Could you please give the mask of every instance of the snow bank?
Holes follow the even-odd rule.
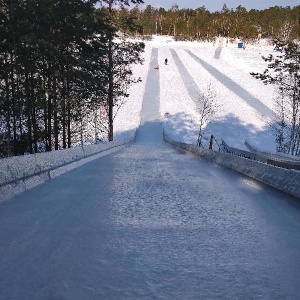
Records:
[[[297,197],[300,198],[300,172],[295,170],[277,167],[241,157],[229,154],[208,150],[192,145],[172,140],[165,136],[164,135],[165,141],[175,146],[186,150],[207,161],[212,162],[250,177],[284,192]]]
[[[129,139],[125,140],[103,144],[98,144],[55,151],[22,156],[5,158],[0,160],[0,202],[8,199],[22,192],[40,184],[47,180],[58,176],[87,162],[112,152],[133,141],[133,139]]]

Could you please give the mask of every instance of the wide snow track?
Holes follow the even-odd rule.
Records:
[[[220,72],[215,68],[210,65],[190,51],[191,50],[186,50],[189,55],[194,58],[197,62],[202,64],[204,68],[212,74],[217,80],[221,82],[229,89],[235,91],[237,95],[245,101],[248,105],[253,107],[255,109],[261,114],[265,117],[272,119],[272,118],[274,114],[271,109],[270,109],[259,100],[256,98],[227,76]]]
[[[229,171],[198,160],[163,143],[158,104],[159,95],[163,92],[159,90],[160,74],[153,69],[157,63],[159,50],[153,48],[145,91],[141,125],[137,135],[137,142],[124,150],[98,159],[20,195],[0,206],[0,299],[265,299],[300,299],[300,210],[296,199]]]

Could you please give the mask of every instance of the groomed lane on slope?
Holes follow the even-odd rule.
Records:
[[[186,51],[193,59],[199,63],[218,80],[224,84],[227,88],[233,91],[250,106],[257,110],[261,115],[270,119],[274,118],[274,112],[268,107],[258,99],[251,94],[246,90],[223,73],[222,73],[215,68],[210,64],[206,62],[196,55],[191,51],[187,49],[186,50]]]
[[[205,69],[201,64],[197,62],[185,51],[185,47],[179,45],[167,47],[161,47],[159,53],[165,57],[170,57],[170,63],[160,69],[162,89],[161,87],[162,107],[161,112],[165,117],[165,127],[169,135],[184,142],[195,144],[198,134],[198,125],[196,121],[200,119],[200,95],[204,94],[212,96],[217,109],[206,126],[205,130],[207,137],[212,134],[215,136],[218,141],[224,140],[231,146],[246,150],[244,143],[245,140],[251,141],[255,145],[259,145],[263,148],[267,149],[271,149],[274,144],[274,140],[270,126],[271,119],[264,116],[258,110],[251,106],[241,98],[240,89],[251,95],[252,91],[251,85],[253,82],[249,79],[250,85],[244,83],[250,75],[238,72],[242,77],[239,83],[231,85],[224,85],[220,78],[216,77]],[[207,52],[207,59],[215,68],[216,60],[212,58],[213,54],[212,48],[197,46],[190,48],[202,58]],[[257,97],[258,100],[264,107],[265,97]],[[219,73],[223,70],[224,60]],[[235,81],[229,78],[233,83]],[[239,89],[235,89],[238,85]]]

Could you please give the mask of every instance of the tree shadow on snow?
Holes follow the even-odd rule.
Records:
[[[205,139],[203,142],[203,147],[208,148],[210,135],[214,135],[219,144],[223,139],[229,146],[241,149],[248,150],[244,145],[245,140],[249,141],[251,145],[255,146],[262,149],[275,151],[275,138],[272,134],[270,126],[267,124],[264,128],[259,128],[252,124],[246,124],[232,114],[228,114],[224,118],[216,119],[209,123],[204,130],[205,132]],[[192,116],[183,112],[174,115],[166,114],[164,121],[164,129],[167,135],[172,139],[191,144],[196,144],[198,136],[199,128],[196,121]]]

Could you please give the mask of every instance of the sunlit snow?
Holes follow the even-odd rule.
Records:
[[[204,91],[210,83],[215,88],[220,109],[207,127],[207,135],[214,134],[218,140],[223,139],[231,146],[242,147],[245,139],[263,149],[274,148],[273,138],[268,128],[268,120],[259,112],[259,108],[268,112],[272,105],[270,88],[253,79],[237,60],[244,52],[247,62],[260,61],[255,48],[243,50],[232,47],[218,53],[219,59],[213,59],[215,46],[193,43],[174,43],[167,38],[147,43],[144,66],[135,66],[135,75],[143,77],[143,83],[132,86],[129,101],[121,109],[115,123],[116,139],[122,140],[136,136],[135,143],[111,150],[104,156],[97,154],[94,160],[81,164],[76,148],[36,155],[50,162],[56,155],[56,162],[73,151],[76,168],[53,170],[55,178],[0,204],[0,299],[71,299],[129,299],[179,299],[233,299],[300,300],[299,280],[300,276],[300,221],[299,200],[242,175],[175,148],[163,141],[162,126],[169,137],[179,141],[196,144],[198,128],[196,102],[193,96]],[[273,176],[274,181],[297,188],[296,171],[278,168],[236,156],[203,149],[200,152],[226,160],[228,169],[238,166],[251,171],[256,176]],[[193,58],[186,49],[215,68],[207,68],[219,77],[226,72],[226,84],[238,88],[234,91],[219,82]],[[27,169],[28,160],[18,168],[7,167],[14,175]],[[91,153],[100,144],[81,149]],[[240,93],[250,96],[250,100],[239,98]],[[167,56],[169,65],[163,64]],[[154,69],[159,64],[159,70]]]
[[[219,58],[215,58],[215,53],[218,45],[211,43],[185,42],[174,42],[171,37],[154,36],[152,41],[146,43],[146,49],[144,55],[145,61],[143,65],[134,66],[134,74],[141,77],[143,81],[130,87],[130,96],[127,102],[120,110],[115,120],[115,138],[120,139],[130,137],[141,120],[139,115],[148,72],[160,72],[160,112],[165,132],[175,140],[193,144],[197,142],[199,112],[196,106],[198,92],[206,93],[209,86],[215,91],[218,108],[218,112],[212,117],[206,129],[206,136],[214,135],[219,142],[223,139],[229,145],[236,148],[245,149],[244,143],[247,139],[251,145],[267,150],[275,150],[275,138],[272,133],[269,124],[273,122],[274,100],[277,91],[274,86],[266,85],[251,76],[250,72],[261,72],[268,66],[261,57],[273,53],[273,46],[247,45],[246,49],[238,48],[236,44],[225,44],[221,50]],[[192,53],[211,66],[230,80],[227,86],[209,72],[186,51],[188,50]],[[237,87],[256,101],[260,101],[271,113],[267,115],[251,106],[253,100],[243,98],[240,91],[234,90]],[[149,69],[150,56],[152,48],[158,48],[158,60],[159,70]],[[185,70],[178,70],[179,63]],[[166,57],[168,61],[168,65],[163,64]],[[184,78],[184,72],[188,72]],[[179,61],[175,62],[174,57]]]

